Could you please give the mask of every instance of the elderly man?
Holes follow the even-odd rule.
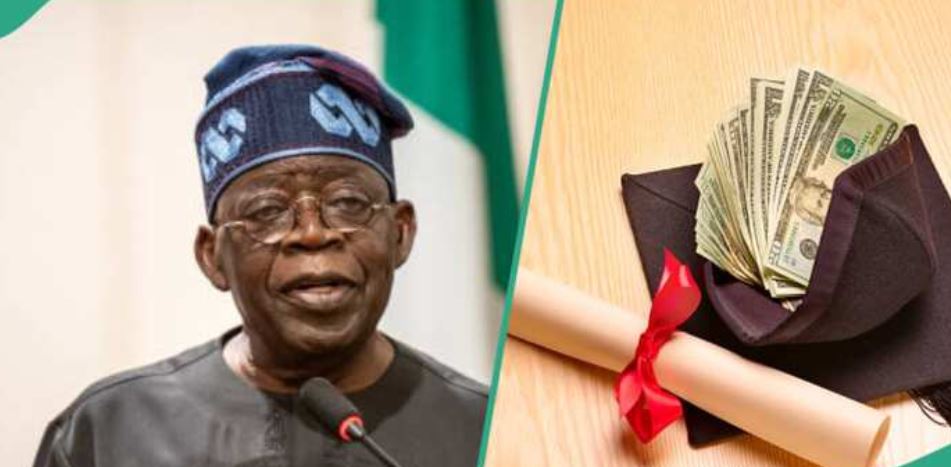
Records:
[[[396,269],[410,256],[416,228],[413,204],[397,198],[390,141],[407,133],[414,124],[405,106],[360,65],[339,54],[309,46],[244,47],[231,52],[205,76],[209,96],[195,132],[209,224],[198,229],[194,247],[196,262],[214,287],[231,293],[243,324],[215,340],[155,364],[107,378],[90,387],[47,427],[34,466],[268,466],[379,465],[381,461],[361,444],[343,442],[335,433],[309,422],[298,392],[303,383],[315,377],[327,378],[361,410],[367,432],[403,466],[473,466],[477,459],[486,402],[485,388],[375,329],[386,307]]]

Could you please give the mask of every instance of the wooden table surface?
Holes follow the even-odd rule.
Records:
[[[704,158],[704,145],[716,120],[731,106],[746,97],[750,76],[781,77],[796,64],[817,67],[863,91],[908,120],[917,123],[947,186],[951,177],[951,2],[929,1],[846,2],[842,1],[697,1],[565,0],[521,255],[520,264],[638,313],[647,313],[650,297],[620,197],[620,176],[699,162]],[[506,343],[486,466],[543,465],[722,465],[726,466],[807,465],[805,461],[748,435],[696,451],[688,446],[682,421],[671,426],[649,445],[641,445],[619,417],[613,396],[614,375],[510,337]],[[878,462],[882,465],[899,465],[951,443],[951,430],[931,424],[908,397],[896,396],[874,403],[892,416],[892,429]]]

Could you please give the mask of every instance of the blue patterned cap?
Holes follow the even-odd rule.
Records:
[[[229,183],[245,172],[267,162],[294,156],[330,154],[351,157],[375,168],[388,183],[391,199],[396,197],[391,140],[404,135],[413,128],[413,120],[404,104],[364,67],[352,59],[335,52],[308,45],[276,45],[239,48],[230,52],[208,72],[205,78],[208,93],[205,106],[197,125],[195,138],[203,182],[206,207],[209,223],[213,219],[216,202]]]

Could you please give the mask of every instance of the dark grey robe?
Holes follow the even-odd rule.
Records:
[[[382,465],[363,445],[338,442],[333,435],[305,420],[294,397],[257,391],[239,379],[227,366],[222,355],[223,343],[237,332],[237,328],[212,341],[155,364],[109,377],[91,386],[47,427],[33,467],[131,467],[232,466],[255,467]],[[487,399],[486,388],[422,354],[392,339],[396,356],[382,377],[372,387],[347,395],[360,410],[372,437],[404,466],[474,466],[477,460]]]

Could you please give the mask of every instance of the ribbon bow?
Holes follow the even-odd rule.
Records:
[[[682,407],[679,399],[659,386],[653,368],[653,362],[662,346],[670,339],[674,331],[693,314],[700,302],[700,291],[688,267],[680,262],[670,251],[664,248],[664,268],[659,287],[652,302],[647,329],[640,337],[633,360],[626,367],[620,375],[615,387],[615,394],[621,412],[637,435],[640,441],[645,443],[651,440],[667,426],[682,415]]]

